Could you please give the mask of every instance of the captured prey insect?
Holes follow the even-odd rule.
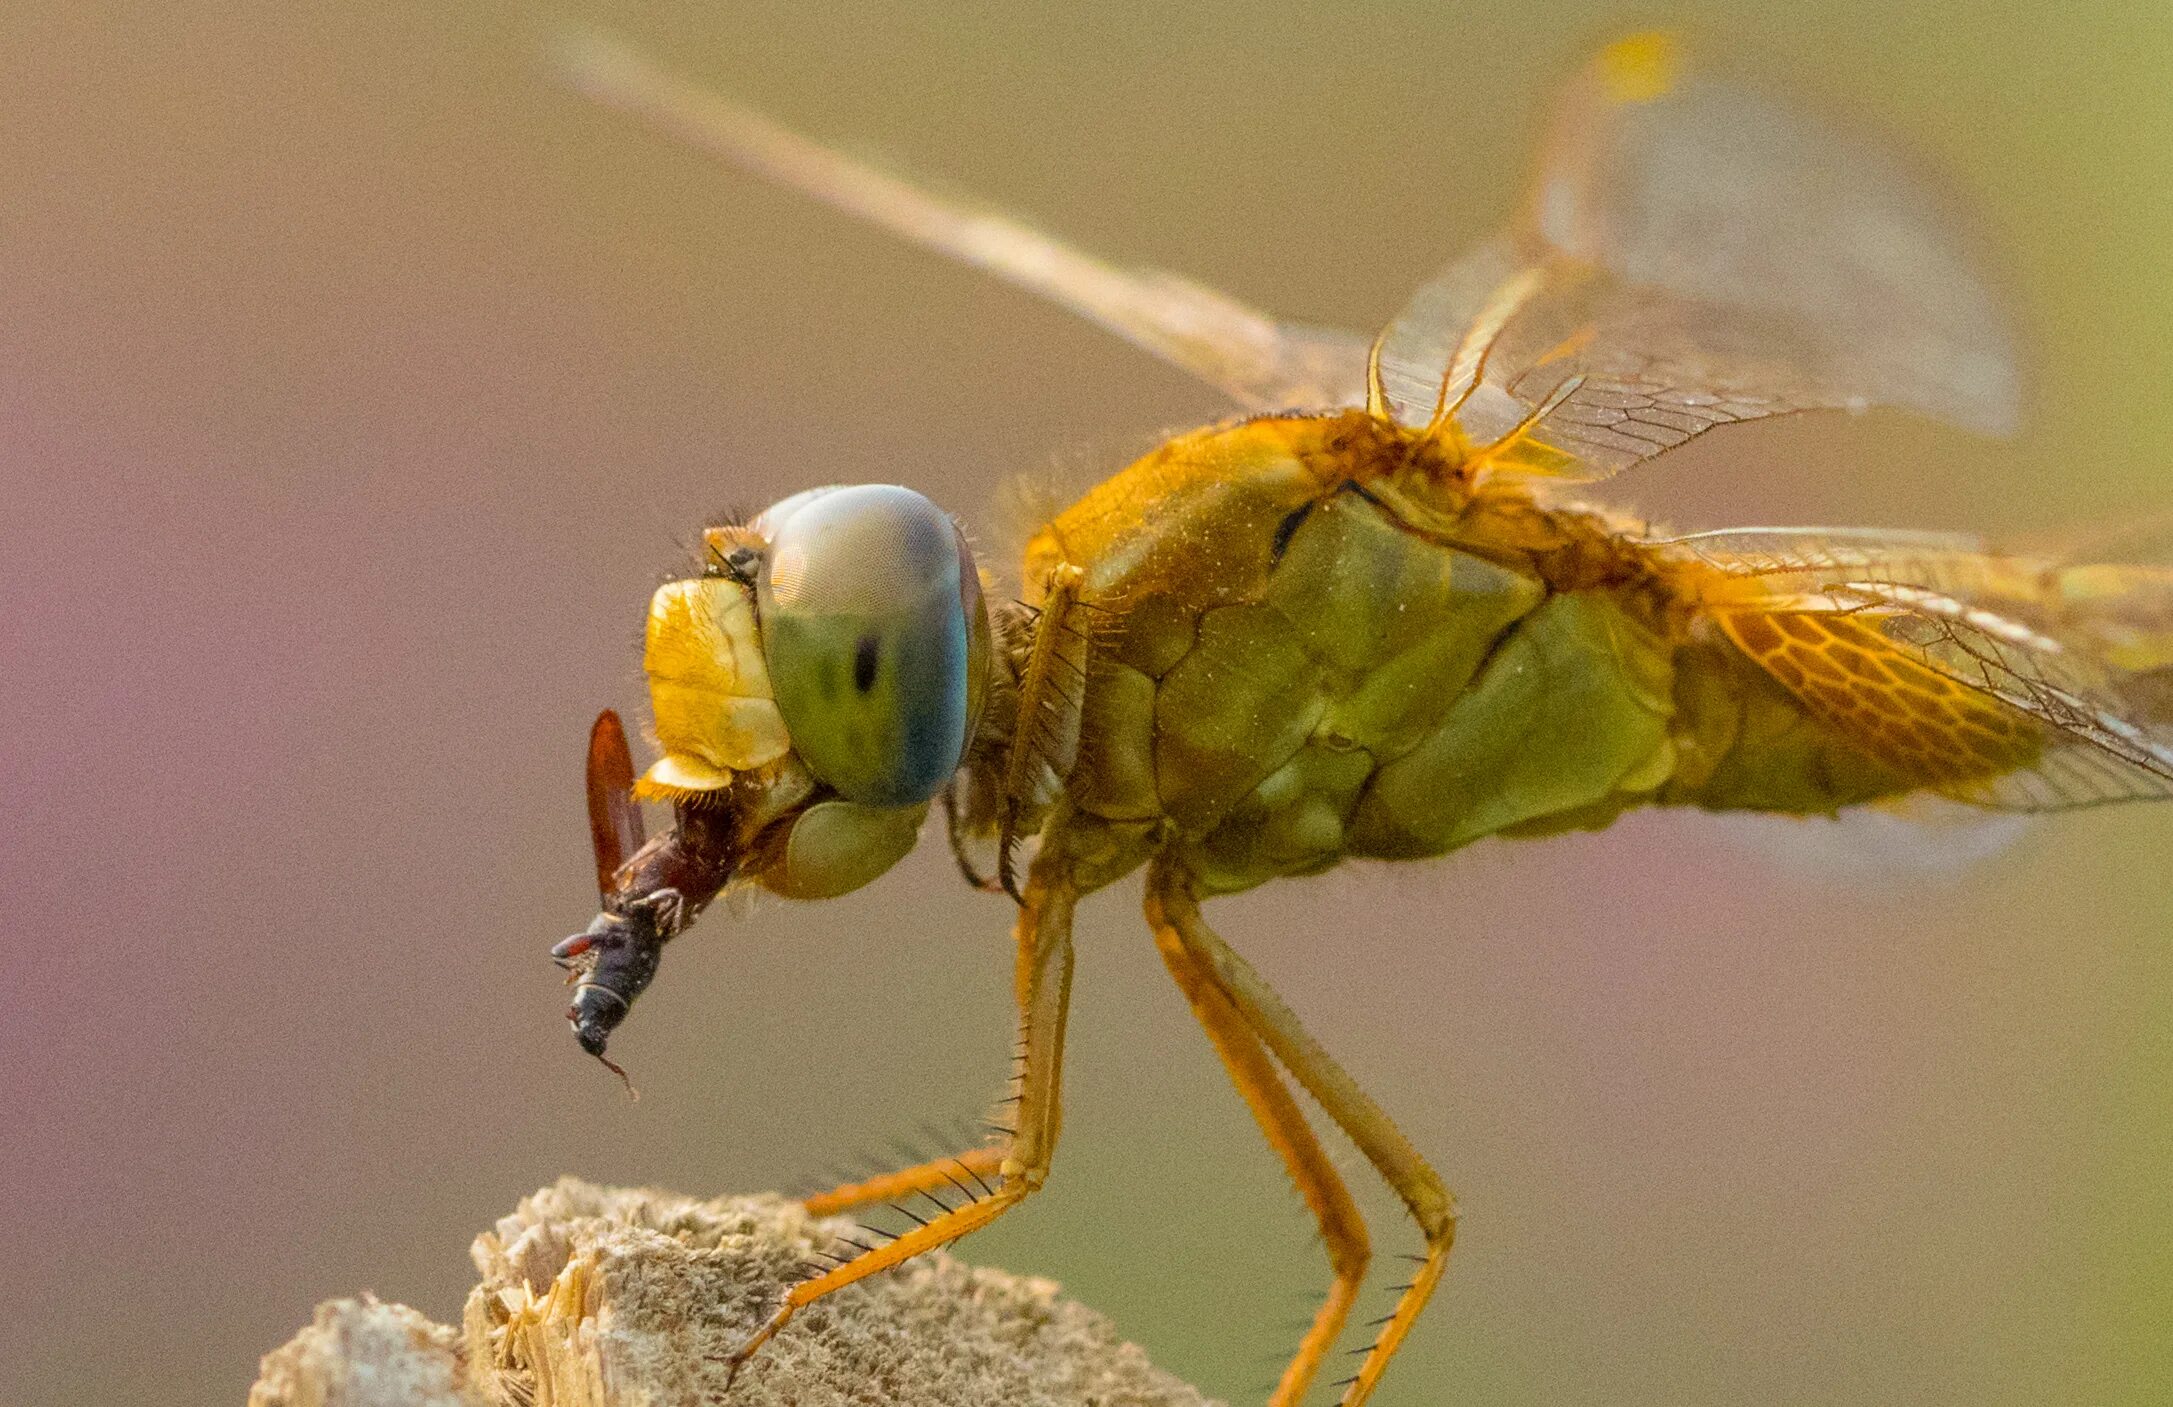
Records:
[[[1368,1231],[1291,1088],[1309,1092],[1409,1209],[1424,1248],[1341,1398],[1366,1400],[1442,1276],[1458,1220],[1436,1171],[1201,913],[1201,900],[1355,859],[1435,857],[1480,839],[1600,827],[1633,806],[1680,806],[1815,815],[1927,793],[1993,809],[2034,811],[2173,795],[2173,568],[1993,553],[1966,535],[1819,529],[1657,535],[1574,494],[1719,425],[1796,412],[1894,405],[1988,434],[2013,430],[2020,382],[2000,312],[1925,195],[1892,160],[1759,95],[1677,70],[1667,42],[1647,36],[1608,48],[1569,85],[1547,130],[1533,185],[1507,231],[1445,267],[1375,339],[1277,322],[1193,282],[1098,261],[1004,215],[931,194],[695,89],[602,40],[575,45],[567,70],[580,89],[700,148],[1057,301],[1220,388],[1252,414],[1172,438],[1043,524],[1024,549],[1015,602],[990,609],[965,539],[942,509],[902,486],[819,487],[707,532],[704,570],[655,593],[644,653],[660,759],[637,780],[614,717],[591,740],[590,796],[604,912],[559,951],[580,983],[571,1014],[582,1046],[599,1057],[669,941],[729,885],[818,899],[863,886],[908,852],[938,803],[963,868],[986,852],[1015,918],[1020,1055],[1015,1124],[990,1145],[835,1190],[818,1210],[953,1188],[943,1212],[798,1284],[732,1360],[741,1364],[809,1302],[989,1223],[1043,1185],[1055,1150],[1074,905],[1085,895],[1144,868],[1147,921],[1171,973],[1320,1224],[1333,1284],[1270,1400],[1298,1403],[1343,1331],[1370,1256]],[[635,794],[673,807],[674,828],[642,844]]]

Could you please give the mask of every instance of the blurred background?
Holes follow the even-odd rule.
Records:
[[[0,880],[11,918],[0,1054],[1,1403],[231,1403],[320,1298],[371,1289],[451,1320],[470,1281],[469,1237],[559,1173],[704,1191],[767,1189],[984,1107],[1010,1040],[1005,903],[964,892],[938,844],[851,899],[707,918],[613,1046],[645,1090],[638,1106],[572,1045],[547,947],[593,911],[578,783],[583,735],[599,705],[638,710],[644,599],[706,515],[830,480],[898,479],[984,524],[999,483],[1022,470],[1090,478],[1222,408],[1213,394],[1065,315],[675,149],[553,88],[535,60],[544,11],[499,4],[13,0],[0,13]],[[2167,814],[2128,808],[2049,821],[1967,871],[1787,861],[1797,839],[1679,814],[1635,818],[1606,833],[1283,884],[1214,906],[1217,920],[1444,1169],[1467,1214],[1447,1286],[1388,1381],[1383,1403],[2157,1403],[2173,1378],[2173,951]],[[1291,316],[1373,329],[1436,264],[1502,218],[1548,86],[1602,40],[1657,21],[1681,26],[1703,60],[1897,137],[1973,211],[2016,297],[2042,388],[2027,435],[1993,446],[1884,414],[1725,431],[1631,479],[1618,498],[1688,526],[1829,521],[2031,532],[2173,506],[2172,25],[2156,3],[2038,5],[1457,3],[1020,6],[671,2],[559,5],[820,136],[860,140],[1120,258],[1172,266]],[[1126,884],[1084,910],[1064,1147],[1045,1195],[965,1248],[970,1258],[1059,1278],[1174,1370],[1242,1403],[1270,1384],[1326,1274],[1308,1222],[1162,972]],[[1384,1255],[1405,1247],[1401,1221],[1350,1157]]]

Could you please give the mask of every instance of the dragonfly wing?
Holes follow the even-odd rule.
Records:
[[[1729,637],[1811,709],[1919,784],[1953,798],[1996,809],[2033,811],[2173,796],[2173,567],[2065,563],[1978,551],[1964,537],[1754,528],[1670,540],[1716,571],[1705,604]]]
[[[1174,274],[1107,263],[998,210],[942,194],[811,140],[657,67],[647,57],[602,36],[582,34],[561,45],[561,70],[575,89],[705,153],[788,187],[1057,303],[1198,377],[1251,409],[1323,408],[1364,402],[1369,340],[1354,334],[1280,322],[1220,293]]]
[[[1462,432],[1481,447],[1523,428],[1530,466],[1577,479],[1603,478],[1720,424],[1806,409],[1898,405],[1988,434],[2014,431],[2021,385],[2009,330],[1935,199],[1893,158],[1751,92],[1703,77],[1675,78],[1665,42],[1646,37],[1614,45],[1575,80],[1558,107],[1524,206],[1510,232],[1455,263],[1418,292],[1382,337],[1382,386],[1392,410],[1407,423],[1427,424],[1439,404],[1457,405]]]
[[[2020,544],[2029,554],[2066,564],[2113,561],[2156,566],[2173,566],[2173,508],[2132,512],[2119,520],[2052,530],[2031,535]]]
[[[1915,887],[1925,882],[1954,878],[2012,846],[2034,827],[2032,815],[1988,810],[1920,791],[1901,798],[1846,809],[1828,817],[1740,811],[1705,813],[1702,822],[1716,843],[1729,846],[1774,869],[1805,880],[1845,880],[1857,886]]]

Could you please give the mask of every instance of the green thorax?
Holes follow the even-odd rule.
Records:
[[[1177,439],[1121,473],[1051,523],[1028,548],[1029,581],[1063,560],[1083,569],[1093,631],[1076,760],[1065,782],[1067,824],[1107,878],[1163,845],[1185,850],[1210,891],[1238,891],[1279,875],[1319,871],[1346,857],[1411,858],[1441,854],[1488,835],[1540,833],[1601,824],[1645,801],[1830,810],[1838,801],[1804,783],[1828,780],[1830,739],[1772,688],[1754,717],[1741,703],[1756,667],[1729,649],[1696,643],[1683,623],[1654,608],[1654,582],[1563,569],[1559,538],[1546,554],[1411,523],[1395,482],[1394,442],[1354,416],[1250,421]],[[1802,723],[1777,771],[1743,746],[1747,726],[1784,735]]]

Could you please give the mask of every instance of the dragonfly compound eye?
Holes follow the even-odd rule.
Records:
[[[959,765],[974,725],[987,668],[988,626],[979,581],[967,544],[951,519],[927,498],[901,486],[865,485],[804,492],[775,506],[753,525],[769,539],[757,583],[757,603],[771,688],[794,749],[811,772],[846,800],[873,807],[909,807],[931,799]]]

